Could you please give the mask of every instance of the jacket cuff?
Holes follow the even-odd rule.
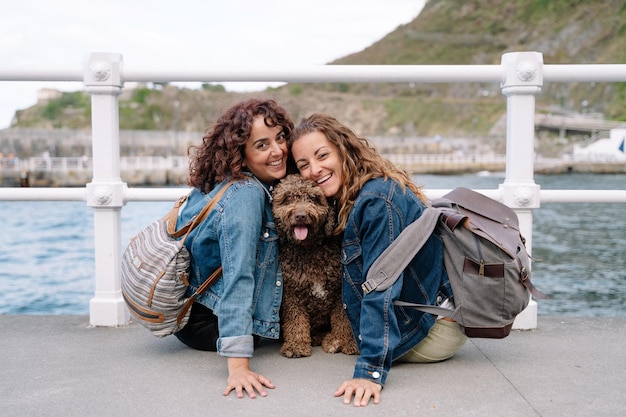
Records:
[[[230,357],[243,357],[250,358],[253,356],[254,348],[253,335],[244,335],[242,336],[223,337],[218,339],[217,344],[217,351],[221,356]]]
[[[379,384],[384,386],[387,376],[388,372],[385,371],[383,367],[375,367],[365,363],[361,363],[357,362],[354,371],[353,378],[367,379],[371,381]]]

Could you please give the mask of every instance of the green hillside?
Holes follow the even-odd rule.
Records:
[[[430,0],[418,18],[398,28],[378,42],[362,51],[337,60],[332,64],[366,64],[370,63],[403,65],[412,64],[499,64],[502,53],[520,51],[535,51],[543,53],[544,64],[626,64],[626,0],[478,0],[472,1]],[[625,85],[600,83],[560,84],[545,87],[537,102],[544,105],[556,105],[564,111],[603,113],[607,119],[626,120],[624,109]],[[420,94],[426,97],[443,96],[450,98],[474,99],[486,89],[494,95],[500,95],[498,85],[475,86],[476,85],[420,85]],[[586,106],[581,105],[586,99]]]
[[[433,136],[438,135],[483,137],[490,135],[505,135],[503,130],[493,129],[506,112],[505,100],[496,84],[389,84],[371,83],[305,84],[293,83],[282,87],[254,93],[227,93],[221,85],[204,85],[201,90],[184,89],[168,85],[148,85],[132,90],[127,89],[120,98],[120,127],[127,129],[203,131],[226,107],[248,96],[275,98],[291,112],[295,120],[308,113],[318,111],[333,114],[363,135]],[[602,0],[430,0],[419,16],[409,23],[401,26],[368,48],[337,60],[329,64],[499,64],[503,53],[518,51],[537,51],[543,53],[545,64],[626,63],[626,1]],[[625,99],[626,83],[560,83],[546,86],[537,101],[537,112],[559,112],[601,113],[606,119],[626,121]],[[40,103],[33,107],[17,112],[14,127],[81,128],[90,126],[90,101],[86,92],[64,93],[60,98]]]

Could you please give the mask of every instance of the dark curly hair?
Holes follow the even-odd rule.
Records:
[[[245,154],[246,141],[250,138],[254,117],[263,116],[266,126],[270,127],[281,126],[287,139],[293,129],[294,125],[286,111],[273,100],[248,99],[235,105],[226,111],[204,135],[201,145],[192,145],[188,148],[189,162],[189,175],[188,184],[197,188],[204,193],[208,193],[217,184],[227,178],[236,179],[242,179],[246,177],[242,170]]]

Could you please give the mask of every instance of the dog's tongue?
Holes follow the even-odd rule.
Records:
[[[296,226],[294,229],[294,233],[297,239],[301,241],[305,240],[308,234],[308,228],[304,226]]]

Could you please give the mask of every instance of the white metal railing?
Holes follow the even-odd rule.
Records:
[[[119,125],[118,98],[125,82],[252,82],[256,81],[279,82],[376,82],[455,83],[472,82],[497,83],[507,100],[506,165],[504,181],[497,190],[477,190],[514,208],[520,219],[520,227],[532,252],[532,212],[543,201],[576,202],[626,202],[626,190],[597,191],[583,190],[542,190],[534,181],[534,146],[535,96],[541,92],[544,82],[626,82],[626,65],[618,64],[568,65],[543,65],[543,54],[536,52],[514,52],[503,54],[500,65],[333,65],[298,67],[198,67],[190,63],[173,68],[167,64],[144,68],[122,63],[122,55],[114,53],[92,53],[83,68],[50,69],[48,64],[36,68],[0,67],[0,81],[82,81],[86,90],[92,97],[93,180],[84,188],[37,188],[0,188],[0,200],[83,200],[94,209],[94,232],[96,284],[95,294],[90,303],[90,324],[97,326],[115,326],[124,324],[130,319],[120,289],[121,228],[120,213],[127,201],[173,201],[180,195],[180,189],[157,189],[129,188],[120,178],[122,163],[119,152]],[[536,303],[531,300],[529,307],[516,319],[515,328],[535,329],[537,316]],[[431,198],[442,195],[446,190],[426,190]]]

